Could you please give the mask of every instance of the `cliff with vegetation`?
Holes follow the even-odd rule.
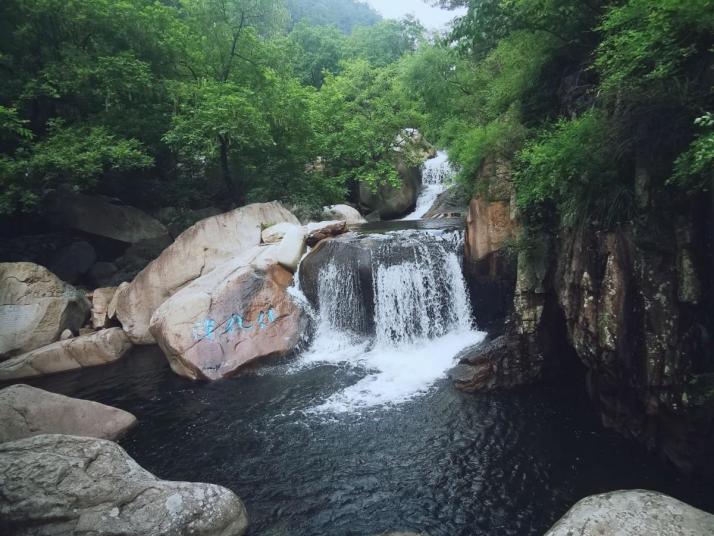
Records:
[[[685,470],[713,469],[709,453],[714,445],[714,312],[713,293],[714,186],[713,53],[714,4],[707,0],[651,2],[640,0],[574,2],[570,1],[514,0],[510,1],[442,2],[469,8],[445,44],[418,51],[409,71],[420,99],[430,108],[429,122],[461,167],[461,181],[473,192],[466,254],[476,284],[496,284],[511,305],[506,331],[512,341],[505,348],[521,358],[496,357],[523,382],[551,374],[575,355],[587,370],[587,387],[605,423],[655,449]],[[423,83],[427,80],[445,80],[441,85]]]

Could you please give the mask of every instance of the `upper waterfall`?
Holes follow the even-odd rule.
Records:
[[[454,176],[455,172],[448,159],[448,154],[444,151],[439,151],[435,157],[426,161],[422,166],[422,188],[416,204],[415,210],[401,220],[416,220],[420,219],[429,211],[440,194],[446,190],[448,183]]]

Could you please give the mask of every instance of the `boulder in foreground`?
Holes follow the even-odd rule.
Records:
[[[0,443],[43,434],[64,434],[93,437],[103,439],[118,440],[138,422],[133,415],[123,410],[95,402],[67,397],[25,385],[18,384],[0,390]]]
[[[37,264],[26,262],[0,263],[0,360],[45,346],[58,340],[63,331],[67,329],[76,332],[84,323],[89,313],[90,305],[83,293],[63,282],[47,269]]]
[[[122,448],[110,441],[62,435],[41,435],[16,441],[0,444],[0,486],[4,492],[0,496],[0,533],[21,536],[37,536],[65,534],[156,536],[192,535],[197,536],[240,536],[245,533],[248,523],[245,509],[240,499],[226,488],[209,484],[164,481],[159,479],[139,466]]]
[[[128,338],[121,328],[111,328],[74,338],[60,341],[15,357],[0,364],[0,381],[19,379],[50,374],[111,363],[119,359],[132,347]]]
[[[218,266],[260,244],[262,228],[282,222],[299,225],[297,218],[277,202],[248,205],[232,211],[202,220],[181,234],[160,256],[145,267],[129,285],[118,293],[116,307],[117,317],[134,344],[151,344],[156,342],[149,331],[150,318],[163,302],[194,280],[208,273]]]
[[[714,516],[670,497],[656,492],[641,490],[620,491],[587,497],[576,504],[544,536],[711,536],[714,532]]]

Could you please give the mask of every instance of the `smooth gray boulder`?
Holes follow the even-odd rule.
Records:
[[[84,323],[89,313],[90,304],[82,292],[63,282],[47,269],[37,264],[25,262],[0,263],[0,361],[9,357],[33,350],[57,341],[66,329],[76,332]]]
[[[710,536],[714,533],[714,515],[695,508],[673,498],[656,492],[643,490],[627,490],[591,496],[581,500],[574,506],[547,532],[545,536]]]
[[[40,435],[0,445],[0,533],[18,536],[97,535],[168,536],[188,535],[199,536],[240,536],[245,533],[248,523],[245,507],[239,498],[228,489],[215,485],[161,480],[142,468],[117,444],[105,440],[63,435]]]
[[[18,384],[0,390],[0,443],[43,434],[67,434],[113,440],[119,439],[137,423],[136,417],[126,411],[95,402],[73,398],[49,392],[23,384]]]

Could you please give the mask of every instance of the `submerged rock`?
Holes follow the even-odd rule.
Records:
[[[200,221],[184,232],[152,262],[141,271],[128,287],[119,292],[116,305],[117,317],[134,344],[151,344],[155,341],[149,330],[150,319],[159,306],[178,291],[194,280],[208,273],[216,267],[260,244],[262,230],[265,226],[283,222],[299,225],[299,220],[277,202],[250,205]]]
[[[714,533],[714,516],[663,494],[642,490],[620,491],[588,497],[580,501],[572,508],[547,532],[545,536],[710,536]]]
[[[286,289],[293,281],[292,273],[276,263],[274,257],[278,246],[256,247],[242,256],[221,266],[187,286],[161,305],[151,319],[151,333],[167,357],[174,372],[192,379],[217,379],[231,375],[241,367],[259,358],[287,355],[295,349],[305,329],[305,317],[303,311],[292,301]]]
[[[110,441],[62,435],[42,435],[0,444],[0,480],[3,492],[0,498],[0,533],[21,536],[32,536],[66,534],[123,534],[135,536],[187,535],[206,536],[240,536],[245,533],[248,523],[245,507],[239,498],[228,489],[215,485],[161,480],[139,466],[121,447]]]
[[[54,343],[12,358],[0,364],[0,381],[20,379],[107,364],[118,360],[132,347],[128,338],[121,328],[111,328]]]
[[[58,340],[65,329],[75,332],[84,324],[90,308],[90,304],[82,292],[63,282],[44,267],[32,263],[21,262],[17,263],[0,263],[0,360],[47,345]]]
[[[120,438],[137,423],[136,418],[128,412],[95,402],[63,396],[25,385],[19,384],[0,390],[0,443],[43,434],[64,434],[93,437],[103,439],[116,440]]]

